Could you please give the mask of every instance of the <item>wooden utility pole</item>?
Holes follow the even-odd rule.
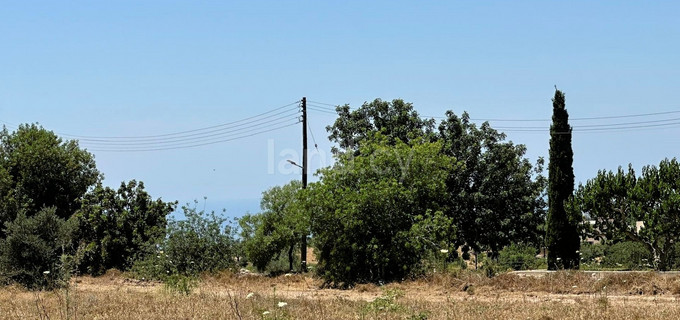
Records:
[[[308,166],[307,157],[307,103],[306,97],[302,97],[302,136],[303,144],[302,151],[303,149],[302,158],[302,188],[306,190],[307,184],[307,170]],[[301,272],[307,272],[307,238],[308,234],[304,233],[301,240]]]

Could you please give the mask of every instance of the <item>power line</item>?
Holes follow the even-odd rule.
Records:
[[[328,114],[337,115],[337,113],[333,111],[329,111],[321,109],[317,109],[317,108],[309,106],[307,106],[308,110],[311,110],[317,112]]]
[[[291,106],[297,106],[299,101],[294,102],[247,118],[246,118],[235,121],[207,127],[196,129],[164,134],[144,136],[84,136],[59,133],[57,134],[67,137],[75,138],[83,140],[88,139],[122,139],[139,140],[165,137],[179,135],[184,135],[188,133],[192,133],[202,131],[206,131],[217,128],[233,126],[237,126],[236,124],[257,118],[267,118],[281,114],[290,111],[288,110],[280,111],[280,112],[272,114],[266,117],[261,117],[263,116],[286,108],[290,109]]]
[[[671,128],[680,124],[680,122],[677,122],[680,118],[672,118],[670,119],[661,119],[631,122],[611,123],[589,124],[577,125],[573,126],[573,132],[599,132],[620,131],[646,129],[660,129]],[[674,114],[680,113],[680,110],[673,111],[657,112],[623,115],[582,117],[576,117],[568,119],[571,121],[583,121],[606,120],[647,117]],[[495,126],[494,129],[507,132],[545,132],[549,131],[549,127],[537,126]],[[552,119],[512,119],[490,118],[469,118],[473,121],[498,122],[543,122],[550,123]],[[336,106],[333,104],[318,102],[313,102],[314,111],[330,113],[331,112],[327,106]],[[447,117],[435,116],[424,116],[424,118],[447,119]]]
[[[338,104],[333,104],[321,102],[308,100],[307,101],[309,105],[309,103],[322,105],[334,107],[338,106]]]
[[[281,129],[295,125],[301,122],[297,119],[295,122],[264,130],[248,134],[238,136],[227,139],[224,139],[206,142],[191,144],[181,144],[177,145],[169,146],[146,148],[125,148],[111,149],[113,148],[105,149],[91,149],[88,151],[107,152],[144,152],[157,151],[192,148],[226,142],[232,141],[244,138],[251,137],[256,135]]]
[[[264,117],[259,119],[241,123],[237,125],[210,130],[204,132],[173,136],[168,136],[156,138],[142,138],[126,139],[104,138],[80,138],[79,141],[98,143],[98,142],[105,143],[115,142],[116,143],[130,143],[132,144],[137,143],[152,142],[165,141],[177,139],[190,139],[193,137],[197,139],[205,137],[215,136],[226,133],[237,131],[251,127],[254,125],[258,125],[275,122],[282,119],[297,118],[299,112],[292,110],[293,112],[289,111],[285,114],[271,119],[273,117]]]
[[[680,113],[680,109],[675,111],[657,112],[653,113],[633,114],[628,115],[606,116],[585,117],[581,117],[569,118],[569,121],[587,121],[596,120],[619,119],[624,118],[647,117],[652,116],[672,114],[676,114]],[[490,118],[470,118],[470,120],[477,121],[502,122],[551,122],[551,119],[512,119]],[[439,116],[425,116],[428,118],[443,119],[447,119],[447,117]]]
[[[606,128],[619,129],[615,127],[629,128],[628,127],[634,128],[638,125],[643,125],[655,123],[659,125],[663,125],[676,124],[680,119],[680,118],[673,118],[669,119],[665,119],[644,121],[619,123],[601,124],[581,125],[577,125],[571,126],[575,129],[580,129],[585,130],[589,128]],[[498,126],[494,129],[506,129],[511,130],[515,129],[528,130],[532,130],[543,131],[549,129],[549,127],[543,126],[532,126],[534,127],[526,126]]]
[[[149,141],[110,140],[80,140],[86,145],[109,146],[137,146],[170,144],[182,142],[194,142],[204,140],[218,139],[227,136],[236,135],[261,129],[265,127],[277,126],[283,123],[288,123],[293,120],[298,120],[298,117],[287,116],[261,122],[247,127],[229,130],[223,130],[218,133],[199,135],[201,136],[193,136],[175,137],[164,139],[157,139]]]

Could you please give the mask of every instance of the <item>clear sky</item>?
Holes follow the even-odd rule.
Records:
[[[575,176],[578,184],[594,176],[599,169],[613,169],[631,162],[636,168],[678,155],[680,111],[680,3],[676,1],[174,1],[27,1],[0,1],[0,120],[9,125],[37,122],[56,133],[84,137],[154,136],[215,126],[254,116],[296,101],[305,96],[316,103],[361,105],[365,100],[401,98],[414,104],[417,111],[424,116],[443,116],[445,110],[468,111],[473,119],[544,120],[531,122],[491,121],[493,127],[503,127],[511,141],[527,145],[529,159],[548,155],[548,130],[554,85],[565,92],[568,112],[572,118],[609,117],[666,112],[652,116],[572,121]],[[285,164],[287,159],[299,160],[301,128],[296,125],[246,138],[194,148],[144,152],[115,152],[95,151],[102,143],[81,141],[93,154],[110,187],[131,179],[143,180],[152,196],[184,203],[198,199],[209,211],[225,208],[231,217],[258,210],[261,191],[299,177],[300,170]],[[330,164],[330,147],[324,127],[334,120],[332,113],[309,111],[310,128],[319,147],[310,158],[311,169]],[[274,128],[256,117],[254,122],[233,130]]]

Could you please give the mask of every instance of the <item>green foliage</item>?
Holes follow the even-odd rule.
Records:
[[[100,180],[100,174],[95,167],[94,156],[86,151],[79,148],[77,141],[63,141],[52,132],[48,131],[37,125],[20,125],[16,131],[11,133],[4,127],[0,133],[0,225],[13,220],[20,212],[24,212],[27,216],[32,216],[45,207],[53,207],[57,216],[67,220],[80,206],[80,199],[90,187]]]
[[[606,248],[602,262],[602,266],[612,268],[620,268],[630,270],[638,270],[650,268],[653,260],[653,256],[649,250],[642,243],[636,242],[626,241],[624,242],[619,242],[611,245]]]
[[[564,205],[573,194],[574,187],[573,158],[571,127],[568,122],[568,113],[565,107],[565,95],[557,89],[553,100],[553,121],[550,130],[551,137],[549,154],[548,203],[547,235],[548,263],[548,269],[552,270],[561,268],[578,269],[580,260],[579,253],[580,242],[578,226],[581,222],[580,213]]]
[[[374,101],[365,103],[356,110],[350,111],[350,105],[337,106],[338,117],[333,125],[326,128],[329,133],[329,140],[338,144],[341,149],[357,152],[362,142],[370,137],[376,132],[380,132],[386,138],[389,145],[394,145],[398,141],[407,143],[413,139],[418,141],[424,137],[433,137],[434,119],[421,119],[411,104],[399,99],[392,100],[391,102],[375,99]],[[333,154],[340,154],[340,149],[333,147]]]
[[[172,272],[187,275],[195,275],[202,272],[212,272],[235,267],[235,256],[233,230],[226,219],[213,213],[207,214],[202,211],[197,211],[195,207],[183,206],[183,212],[186,220],[170,220],[167,231],[167,238],[162,247],[170,265]]]
[[[166,290],[173,293],[177,293],[183,295],[189,295],[198,284],[198,279],[192,276],[188,276],[179,274],[173,274],[164,279],[164,286]]]
[[[165,217],[175,209],[177,203],[166,203],[160,199],[154,200],[144,189],[144,183],[133,180],[127,183],[122,183],[117,191],[99,184],[93,191],[85,195],[82,208],[72,217],[78,227],[73,239],[80,249],[83,255],[79,268],[81,272],[96,275],[103,274],[107,269],[114,268],[121,270],[128,270],[136,260],[154,252],[154,245],[164,238],[167,221]]]
[[[537,249],[526,245],[514,244],[507,246],[500,251],[498,257],[498,263],[500,267],[509,270],[509,269],[516,270],[525,270],[536,269],[542,264],[542,260],[536,257]]]
[[[248,258],[258,270],[263,271],[274,261],[280,261],[282,252],[287,259],[289,272],[293,269],[295,258],[293,252],[297,245],[301,242],[303,235],[309,234],[309,216],[303,208],[301,189],[302,185],[300,181],[293,181],[281,187],[277,186],[263,192],[261,204],[262,212],[255,215],[246,214],[239,221],[244,250]],[[281,266],[270,266],[270,269],[279,270]]]
[[[423,247],[427,245],[432,248],[425,239],[432,236],[428,234],[414,237],[414,230],[430,230],[431,221],[418,227],[416,221],[433,220],[417,216],[441,210],[440,202],[446,195],[445,178],[457,165],[456,160],[441,154],[441,144],[415,140],[410,145],[397,140],[393,147],[388,139],[378,133],[371,140],[363,141],[356,158],[352,153],[339,154],[334,167],[321,170],[321,181],[308,187],[311,218],[311,229],[317,249],[321,275],[330,283],[349,285],[356,282],[375,282],[399,280],[411,273],[421,262],[424,252]],[[435,228],[443,230],[450,229],[448,225]]]
[[[587,265],[592,266],[600,264],[603,257],[608,246],[604,244],[598,243],[590,244],[592,243],[582,243],[580,248],[581,262],[582,265]]]
[[[515,242],[536,246],[540,245],[545,213],[544,191],[548,181],[542,176],[543,162],[540,158],[535,167],[525,158],[526,147],[505,141],[505,135],[492,129],[487,122],[478,127],[472,123],[466,113],[459,117],[449,110],[436,133],[434,120],[420,118],[411,105],[400,100],[389,102],[376,100],[352,111],[347,106],[337,107],[338,119],[328,128],[330,140],[337,143],[340,149],[333,149],[338,161],[333,168],[320,171],[321,182],[312,187],[313,201],[302,201],[313,206],[306,208],[312,215],[312,232],[317,240],[322,269],[329,282],[380,281],[384,278],[398,279],[406,273],[412,273],[424,259],[430,262],[437,261],[439,249],[452,249],[461,245],[476,252],[488,251],[494,258],[500,249]],[[412,163],[438,163],[440,168],[410,172]],[[435,146],[427,156],[427,161],[417,157],[416,144]],[[396,248],[418,262],[403,260],[400,255],[391,256],[389,248]],[[384,261],[390,261],[391,276],[385,277],[381,268]],[[402,181],[405,176],[418,176],[418,181]],[[437,183],[430,180],[430,176],[437,176]],[[414,148],[407,152],[402,146]],[[408,234],[408,240],[399,239]],[[386,161],[388,153],[394,155]],[[393,271],[400,268],[405,272]]]
[[[626,172],[620,167],[616,173],[609,171],[600,171],[597,176],[578,188],[574,202],[574,207],[583,212],[596,222],[594,228],[611,241],[633,241],[644,245],[653,256],[652,264],[656,270],[666,270],[672,263],[672,257],[674,250],[674,244],[680,242],[680,182],[680,163],[675,159],[670,160],[666,159],[661,161],[658,168],[654,166],[647,166],[643,168],[641,177],[637,177],[631,165]],[[636,221],[641,221],[644,225],[638,232],[636,228]]]
[[[51,289],[64,284],[68,274],[63,266],[62,255],[68,242],[69,226],[66,221],[57,216],[55,207],[41,209],[35,216],[28,217],[22,212],[11,222],[6,222],[4,226],[6,237],[0,240],[0,272],[5,278],[31,289]]]
[[[208,214],[202,211],[197,211],[195,207],[184,206],[182,207],[185,220],[178,220],[170,219],[166,232],[166,236],[155,248],[154,253],[135,261],[131,269],[137,278],[165,280],[174,275],[189,276],[195,276],[203,272],[213,272],[233,268],[237,265],[235,259],[236,246],[232,227],[227,223],[227,219],[217,215],[213,212]]]
[[[376,298],[362,307],[361,312],[363,316],[370,314],[379,315],[384,313],[399,312],[403,311],[406,308],[396,301],[403,296],[404,292],[399,289],[386,289],[381,296]]]
[[[449,172],[446,182],[448,192],[446,216],[452,218],[457,227],[459,245],[464,245],[476,252],[487,251],[494,257],[501,248],[514,243],[519,242],[537,246],[541,242],[539,226],[543,223],[545,214],[544,192],[546,183],[542,174],[543,160],[539,159],[534,168],[524,156],[527,149],[523,146],[504,141],[505,135],[493,129],[486,122],[479,128],[471,122],[466,112],[460,118],[450,111],[446,111],[447,118],[440,124],[438,138],[443,144],[443,154],[460,159],[464,165],[459,169]]]

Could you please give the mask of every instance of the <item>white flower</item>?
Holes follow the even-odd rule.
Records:
[[[267,315],[271,313],[268,311],[265,311],[261,314],[263,315]]]
[[[445,254],[449,252],[449,250],[445,249],[441,249],[440,252]]]
[[[282,308],[286,306],[288,304],[285,302],[279,302],[278,305],[278,307]]]
[[[559,257],[555,259],[558,261],[563,260]]]
[[[43,274],[47,274],[45,275],[50,274],[50,272],[48,269],[48,271],[44,271]]]
[[[254,295],[254,293],[252,292],[250,293],[248,293],[246,297],[246,299],[251,299]]]

